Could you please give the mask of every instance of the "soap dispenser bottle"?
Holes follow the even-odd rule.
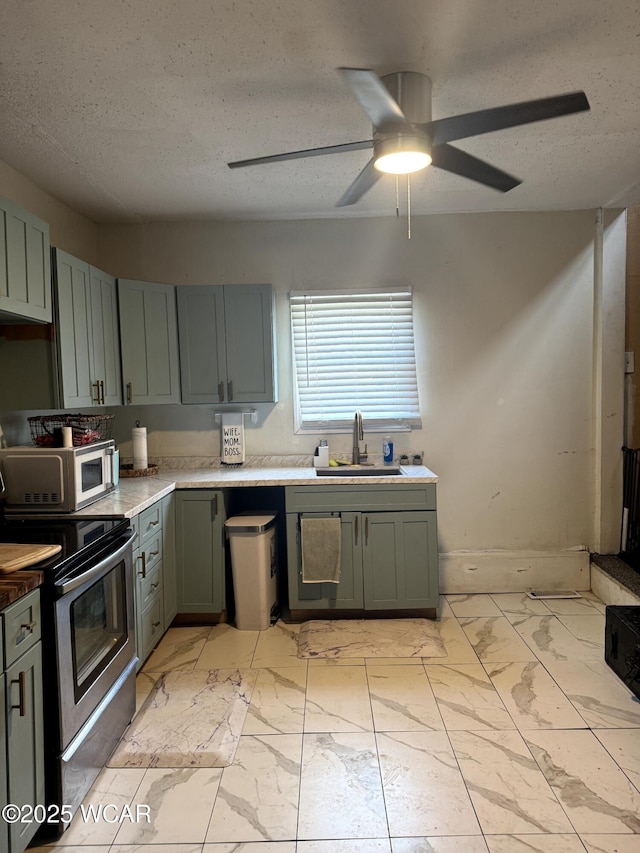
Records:
[[[329,450],[327,440],[322,439],[315,451],[314,458],[314,467],[318,468],[329,467]]]

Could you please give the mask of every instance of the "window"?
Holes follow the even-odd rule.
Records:
[[[290,302],[297,431],[351,428],[355,409],[360,409],[367,428],[388,428],[407,429],[420,422],[414,346],[411,291],[406,289],[388,289],[383,291],[343,291],[291,292]]]

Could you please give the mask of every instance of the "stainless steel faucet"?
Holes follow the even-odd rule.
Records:
[[[364,439],[363,424],[362,416],[360,410],[356,410],[353,427],[353,439],[352,462],[355,465],[360,463],[360,451],[359,442]]]

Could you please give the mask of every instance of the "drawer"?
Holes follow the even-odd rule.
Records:
[[[378,484],[374,487],[364,485],[338,484],[334,486],[289,486],[285,488],[286,512],[313,511],[389,511],[436,510],[436,484]]]
[[[5,668],[9,666],[14,662],[25,652],[39,641],[41,636],[41,626],[40,595],[39,590],[34,590],[5,609],[2,614],[5,663]]]
[[[141,626],[142,642],[141,646],[142,650],[141,660],[144,660],[159,641],[163,634],[163,605],[162,596],[157,596],[142,614],[140,622]]]
[[[161,500],[149,507],[138,515],[138,529],[139,543],[144,543],[149,537],[162,530],[162,509]]]
[[[149,605],[153,598],[161,592],[162,588],[162,562],[157,562],[154,567],[146,572],[146,577],[142,578],[139,574],[137,580],[138,585],[137,594],[138,609],[143,610]]]
[[[162,560],[162,531],[160,530],[153,535],[148,537],[136,550],[134,566],[138,579],[148,576],[153,567]]]

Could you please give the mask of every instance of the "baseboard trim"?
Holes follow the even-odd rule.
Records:
[[[590,590],[590,561],[589,552],[585,550],[553,551],[527,551],[492,550],[488,551],[456,551],[439,554],[439,584],[441,593],[450,594],[517,592],[525,592],[532,589],[565,589]]]

